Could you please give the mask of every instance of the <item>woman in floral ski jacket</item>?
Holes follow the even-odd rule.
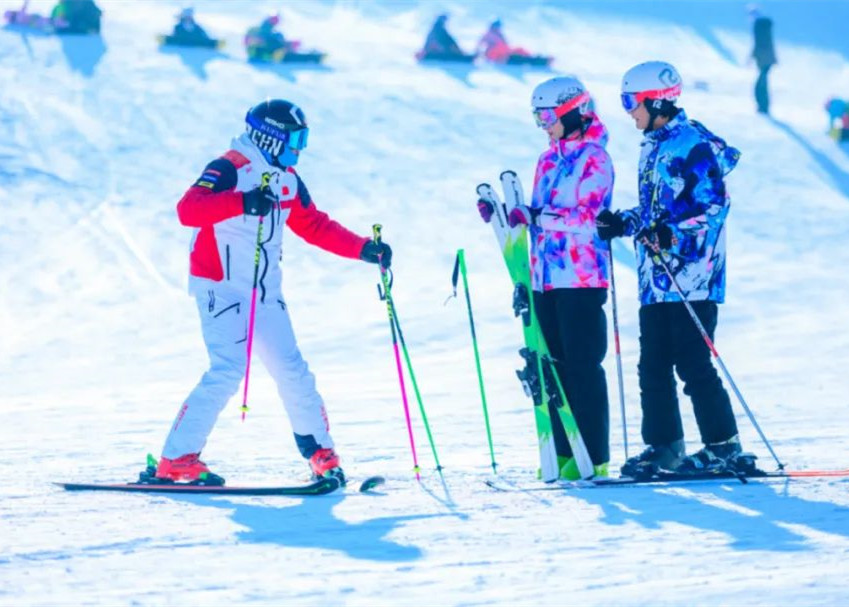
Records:
[[[532,282],[536,313],[567,398],[594,466],[596,475],[606,475],[609,458],[609,411],[606,377],[602,364],[607,348],[607,322],[603,306],[607,299],[609,251],[607,243],[598,237],[594,222],[599,212],[610,207],[614,178],[612,162],[606,150],[607,130],[591,109],[591,98],[582,84],[573,77],[556,77],[537,85],[531,97],[536,124],[549,135],[550,147],[538,158],[530,207],[514,209],[509,219],[511,224],[526,223],[530,229]],[[551,415],[561,478],[581,478],[558,416],[553,410]]]

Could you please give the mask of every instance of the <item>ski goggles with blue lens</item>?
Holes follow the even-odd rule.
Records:
[[[302,150],[307,147],[309,128],[305,128],[287,132],[286,143],[291,149],[298,150]]]
[[[545,129],[550,128],[563,116],[572,110],[590,101],[590,97],[588,93],[584,92],[556,107],[548,108],[536,108],[532,111],[537,127]]]
[[[621,93],[621,101],[622,105],[626,112],[631,112],[639,106],[640,102],[638,99],[638,93]]]
[[[632,112],[643,102],[647,99],[655,99],[662,100],[667,99],[673,101],[678,98],[681,92],[681,86],[680,83],[674,86],[664,89],[651,90],[638,92],[623,92],[621,95],[621,103],[626,112]]]
[[[257,146],[276,155],[283,146],[287,146],[294,150],[304,150],[307,146],[309,127],[305,127],[294,130],[285,130],[276,128],[264,122],[257,123],[249,118],[247,121],[248,130],[252,140]]]

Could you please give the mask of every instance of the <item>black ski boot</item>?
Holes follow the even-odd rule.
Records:
[[[668,444],[650,445],[639,455],[629,458],[621,468],[621,475],[639,479],[646,479],[655,475],[661,470],[673,470],[677,468],[686,454],[683,438]]]
[[[707,444],[700,450],[684,458],[678,467],[673,469],[676,473],[684,475],[692,475],[708,473],[721,473],[726,472],[734,474],[745,474],[744,468],[748,466],[754,468],[753,456],[748,454],[744,457],[738,434],[720,443]],[[737,461],[739,457],[741,470],[737,472]]]

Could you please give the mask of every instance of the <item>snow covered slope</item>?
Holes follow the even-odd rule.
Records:
[[[555,73],[574,73],[586,82],[609,129],[617,178],[614,207],[633,206],[640,134],[618,104],[618,86],[623,71],[640,60],[661,58],[677,64],[687,84],[681,105],[744,153],[730,188],[728,302],[722,307],[716,345],[781,458],[794,468],[848,467],[849,281],[849,154],[826,137],[823,103],[830,95],[849,96],[849,54],[842,34],[849,12],[845,2],[763,2],[774,17],[780,63],[771,76],[774,117],[755,115],[749,31],[743,2],[296,2],[283,5],[283,32],[330,54],[323,67],[260,67],[246,64],[240,38],[248,26],[279,7],[274,1],[196,1],[199,22],[228,43],[220,53],[160,51],[154,36],[171,28],[179,1],[104,1],[103,41],[0,33],[0,428],[0,604],[524,604],[540,602],[580,604],[841,604],[849,592],[843,561],[849,549],[849,484],[839,482],[499,494],[484,487],[489,460],[463,300],[446,302],[455,250],[465,248],[497,455],[505,478],[531,484],[536,466],[532,415],[514,375],[521,332],[509,309],[511,288],[493,238],[476,213],[474,187],[512,167],[528,185],[546,137],[532,124],[528,100],[533,85]],[[384,496],[341,495],[318,499],[157,497],[61,493],[50,480],[130,480],[148,452],[158,453],[173,415],[207,364],[193,302],[185,293],[189,231],[178,224],[173,205],[206,164],[242,130],[245,109],[266,97],[287,97],[305,108],[313,131],[299,169],[319,207],[361,234],[378,221],[394,250],[395,298],[446,477],[439,481],[418,413],[414,420],[424,480],[414,480],[383,305],[376,298],[377,269],[311,249],[291,234],[284,255],[284,289],[303,352],[317,376],[346,468],[353,477],[382,472],[390,478]],[[251,413],[243,425],[235,401],[222,415],[203,457],[233,484],[281,483],[305,473],[269,375],[257,364],[251,383]],[[450,28],[468,49],[497,14],[511,42],[556,57],[553,72],[489,67],[419,66],[411,58],[437,12],[451,12]],[[624,243],[616,255],[630,452],[639,448],[636,282],[631,254]],[[612,403],[614,468],[624,460],[612,351],[607,360]],[[751,425],[738,408],[744,445],[774,467]],[[698,445],[688,400],[682,399],[690,448]],[[34,0],[30,9],[46,13],[52,3]]]

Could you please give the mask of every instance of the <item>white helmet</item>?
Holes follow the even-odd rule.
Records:
[[[582,114],[586,112],[589,106],[590,97],[582,83],[574,77],[564,76],[552,78],[536,86],[531,97],[531,104],[534,109],[557,108],[572,101],[572,109],[579,106]]]
[[[560,120],[568,134],[582,126],[582,117],[591,111],[591,97],[581,82],[575,78],[563,76],[550,79],[538,85],[534,90],[531,97],[532,110],[537,126],[541,128],[550,128]]]
[[[675,104],[681,93],[682,80],[677,70],[671,64],[660,61],[649,61],[635,66],[628,70],[623,77],[621,90],[623,105],[627,111],[631,111],[641,102],[647,99],[665,101]]]

